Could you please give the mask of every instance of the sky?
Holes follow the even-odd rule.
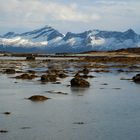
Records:
[[[130,28],[132,28],[135,32],[140,34],[140,0],[0,0],[0,35],[10,31],[13,31],[17,33],[21,33],[43,27],[43,26],[48,25],[52,27],[65,34],[68,31],[76,33],[82,32],[86,30],[90,30],[95,29],[103,30],[124,31]]]

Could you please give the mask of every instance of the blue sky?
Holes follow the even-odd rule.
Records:
[[[41,27],[47,25],[51,26],[59,30],[60,32],[65,33],[68,31],[75,32],[82,32],[86,30],[95,29],[105,30],[109,30],[124,31],[130,28],[134,29],[138,33],[140,34],[140,0],[0,0],[0,35],[9,31],[23,32]]]

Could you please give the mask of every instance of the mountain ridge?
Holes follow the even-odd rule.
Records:
[[[0,50],[2,51],[23,52],[33,52],[40,51],[38,52],[57,53],[75,53],[91,51],[107,51],[123,49],[128,48],[135,48],[140,47],[140,35],[136,33],[133,29],[127,29],[129,30],[123,32],[117,31],[104,31],[96,29],[97,30],[91,30],[85,31],[81,33],[76,33],[68,32],[64,35],[57,30],[51,27],[46,25],[44,27],[27,32],[21,34],[13,32],[9,32],[5,34],[0,36]]]

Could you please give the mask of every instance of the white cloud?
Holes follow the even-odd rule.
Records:
[[[2,15],[1,16],[1,20],[6,21],[4,20],[11,22],[10,21],[21,24],[21,23],[26,24],[31,23],[45,22],[49,20],[51,21],[54,20],[77,22],[88,22],[98,20],[100,17],[96,14],[89,15],[89,14],[83,11],[80,11],[77,6],[76,4],[68,5],[61,4],[52,2],[44,2],[40,0],[4,0],[1,2],[2,0],[0,0],[0,12]]]
[[[140,18],[139,20],[140,14],[139,9],[140,5],[140,1],[138,0],[85,0],[72,0],[68,1],[62,0],[0,0],[0,27],[2,31],[2,27],[6,29],[7,28],[18,28],[16,27],[23,28],[36,28],[37,26],[41,26],[47,24],[64,31],[79,31],[87,29],[97,28],[102,29],[111,29],[116,30],[125,28],[129,27],[134,28],[139,28]]]

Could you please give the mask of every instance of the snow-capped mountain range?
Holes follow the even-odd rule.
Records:
[[[110,31],[91,30],[83,32],[84,33],[77,33],[79,34],[69,32],[65,35],[53,28],[48,26],[45,26],[45,27],[28,32],[23,33],[19,34],[13,32],[9,32],[4,35],[0,35],[0,51],[19,52],[38,52],[43,53],[41,52],[48,53],[75,53],[91,51],[105,51],[116,50],[124,48],[133,48],[140,47],[140,35],[136,34],[132,29],[130,29],[124,32]]]

